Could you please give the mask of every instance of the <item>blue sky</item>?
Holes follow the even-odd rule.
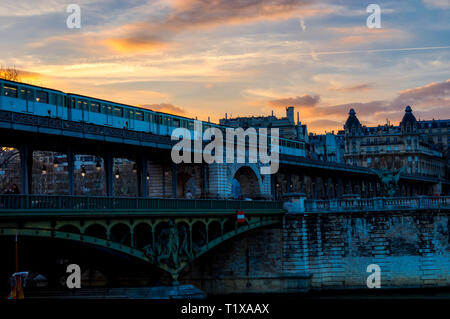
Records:
[[[375,1],[261,0],[156,0],[107,1],[4,0],[0,11],[2,47],[0,62],[4,67],[14,65],[22,72],[22,81],[179,114],[206,120],[209,116],[215,122],[227,112],[229,116],[268,115],[273,110],[279,116],[284,115],[284,107],[293,104],[310,131],[319,133],[341,129],[350,107],[355,109],[362,123],[367,125],[384,124],[387,118],[396,123],[401,119],[406,104],[410,104],[419,119],[450,118],[450,0]],[[381,6],[381,29],[368,29],[366,8],[371,2]],[[81,6],[81,29],[68,29],[66,8],[72,2]]]

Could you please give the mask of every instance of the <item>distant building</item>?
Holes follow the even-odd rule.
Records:
[[[402,120],[397,127],[390,124],[374,127],[362,126],[353,109],[349,111],[349,116],[344,126],[345,134],[345,151],[344,158],[346,163],[360,166],[371,167],[378,169],[397,169],[401,167],[406,167],[406,173],[439,177],[445,176],[446,170],[446,159],[444,155],[448,154],[449,124],[450,120],[436,121],[417,121],[410,106],[407,106]]]
[[[344,143],[344,134],[337,134],[331,133],[326,133],[325,135],[309,134],[310,152],[312,158],[315,159],[330,162],[340,163],[344,163],[344,154],[345,150]]]
[[[307,143],[308,141],[307,125],[302,125],[299,119],[299,113],[297,113],[297,121],[295,124],[294,115],[294,106],[290,106],[286,108],[286,117],[278,118],[272,114],[271,116],[246,117],[228,118],[226,114],[224,119],[220,119],[220,124],[236,128],[240,127],[245,129],[250,127],[257,128],[278,128],[280,133],[280,137],[288,139],[303,141]]]

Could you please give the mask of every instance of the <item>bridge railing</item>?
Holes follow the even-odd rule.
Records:
[[[54,210],[58,209],[79,210],[114,209],[147,210],[176,210],[180,209],[203,210],[212,210],[223,209],[228,210],[251,209],[283,209],[283,202],[277,201],[224,200],[202,199],[180,199],[158,198],[109,197],[72,196],[62,195],[30,195],[0,194],[0,209],[50,209]]]
[[[345,211],[383,210],[410,209],[423,209],[450,208],[450,196],[420,196],[418,197],[406,197],[384,198],[339,199],[325,200],[305,200],[305,211],[310,212],[322,212]]]

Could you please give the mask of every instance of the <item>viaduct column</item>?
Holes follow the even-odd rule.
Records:
[[[177,198],[177,180],[178,182],[177,175],[177,166],[174,162],[172,165],[172,188],[173,198]]]
[[[113,157],[111,153],[107,152],[104,156],[104,167],[105,171],[106,189],[106,193],[109,197],[114,195],[113,186]]]
[[[138,158],[136,158],[137,170],[138,195],[140,197],[148,197],[148,192],[147,171],[147,161],[145,157],[143,156],[138,156]]]
[[[68,173],[68,192],[70,196],[74,195],[74,156],[73,152],[71,148],[68,148],[67,153]]]
[[[19,152],[21,164],[21,194],[31,194],[32,190],[32,172],[33,156],[33,152],[31,148],[28,144],[24,144],[19,147]]]

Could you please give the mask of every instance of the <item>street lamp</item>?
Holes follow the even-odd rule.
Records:
[[[116,169],[115,176],[116,179],[119,179],[120,178],[120,174],[119,169]]]
[[[96,163],[96,170],[99,172],[101,169],[101,165],[99,160],[97,160]]]
[[[86,171],[84,166],[82,166],[81,171],[81,176],[84,177],[86,176]]]
[[[149,179],[150,181],[150,176],[148,172],[146,175],[147,182]]]
[[[45,165],[43,165],[41,170],[41,174],[44,175],[48,174],[47,173],[47,170]]]
[[[135,164],[133,164],[133,168],[132,169],[133,173],[135,173],[136,175],[137,171],[137,165]]]
[[[59,163],[56,157],[55,157],[53,162],[53,166],[54,168],[58,168],[59,164]]]

